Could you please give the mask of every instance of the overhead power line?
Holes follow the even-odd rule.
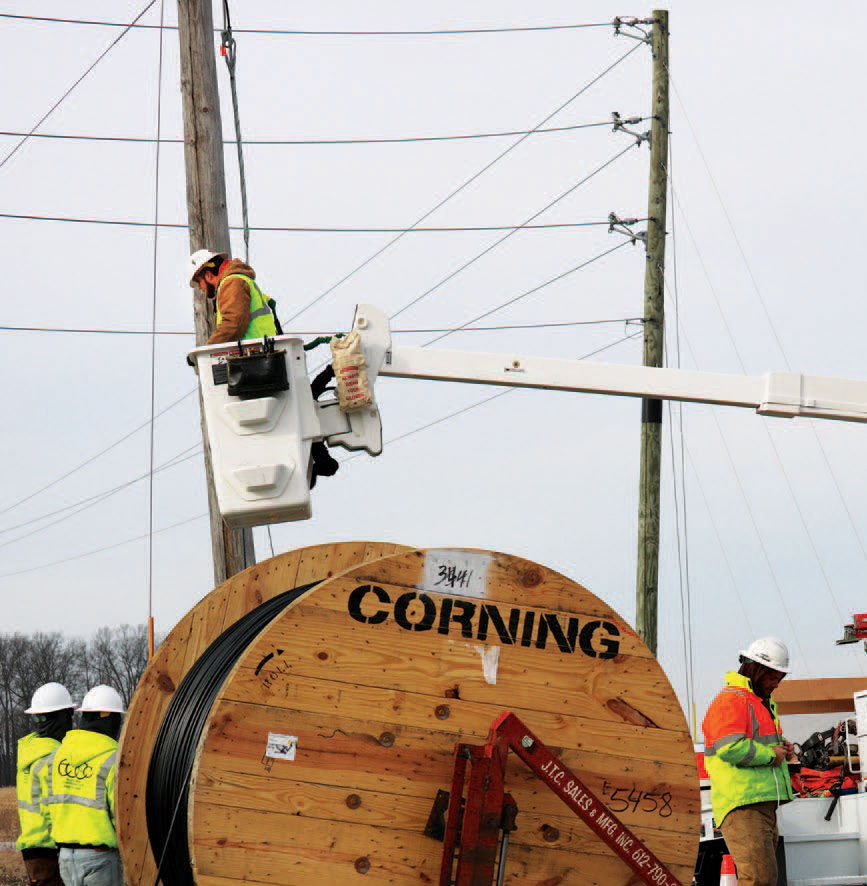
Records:
[[[61,565],[115,549],[119,547],[149,538],[149,533],[124,540],[76,555],[46,563],[0,574],[0,579],[12,577],[50,567]],[[509,388],[411,430],[385,441],[386,446],[440,425],[459,416],[511,393],[518,389]],[[594,350],[577,359],[584,360],[638,337],[643,333],[639,331],[622,337],[608,344]],[[207,512],[175,523],[157,530],[153,530],[153,534],[163,533],[206,517]],[[361,453],[355,453],[340,461],[344,462],[358,457]]]
[[[250,226],[249,230],[261,232],[363,234],[396,233],[462,233],[502,231],[556,229],[607,226],[610,221],[592,221],[565,223],[476,226],[407,227],[321,227],[299,226]],[[178,223],[111,219],[83,218],[68,216],[45,216],[25,214],[0,213],[0,217],[13,220],[137,227],[168,229],[188,229],[188,223]],[[242,226],[230,226],[230,230],[243,230]]]
[[[197,442],[162,465],[123,483],[117,486],[58,509],[52,512],[41,515],[18,524],[0,529],[1,534],[21,529],[54,517],[59,518],[36,528],[24,534],[0,543],[0,547],[11,545],[77,515],[83,511],[112,497],[122,491],[161,472],[202,454],[202,441]]]
[[[375,144],[393,144],[423,142],[465,140],[508,137],[534,134],[558,133],[592,128],[607,127],[613,125],[608,121],[526,130],[513,130],[478,133],[464,133],[445,135],[424,135],[389,137],[359,137],[303,139],[244,139],[244,145],[271,146],[309,146]],[[27,136],[32,138],[133,143],[140,144],[152,144],[158,141],[154,138],[126,136],[99,136],[69,133],[28,133],[8,131],[0,131],[0,136],[11,137]],[[183,144],[183,138],[166,138],[158,140],[162,144]],[[235,144],[233,140],[224,139],[223,145]],[[637,118],[641,121],[647,118]]]
[[[101,450],[64,474],[33,492],[0,510],[0,515],[7,513],[61,482],[115,448],[138,432],[150,426],[150,420],[141,424],[105,448]],[[172,403],[160,412],[157,417],[162,416],[196,392],[198,388],[194,388]]]
[[[525,324],[507,324],[494,326],[463,328],[465,327],[422,328],[395,330],[390,330],[392,335],[411,334],[427,334],[458,331],[479,332],[557,328],[618,323],[627,323],[641,321],[640,317]],[[0,331],[48,333],[125,335],[179,335],[188,337],[194,335],[194,330],[185,331],[169,330],[164,331],[103,329],[89,329],[44,327],[0,326]],[[298,336],[315,336],[332,333],[323,330],[313,331],[300,331],[292,330],[290,334]],[[558,280],[577,269],[577,267],[559,275],[548,283]],[[540,286],[530,292],[541,288]]]
[[[413,229],[420,225],[442,207],[488,171],[525,141],[533,132],[542,127],[628,58],[637,49],[637,45],[625,53],[588,82],[574,94],[551,112],[526,134],[522,136],[495,157],[422,215],[408,230]],[[290,322],[317,304],[332,293],[336,289],[400,241],[408,231],[399,234],[310,301],[289,318]]]
[[[436,36],[556,31],[613,27],[614,22],[595,23],[478,28],[420,30],[406,30],[336,31],[262,28],[233,29],[235,33],[268,35],[303,36]],[[118,22],[0,13],[0,18],[14,19],[50,23],[108,27],[130,27]],[[162,25],[138,23],[134,26],[139,29],[150,29],[177,30],[177,25]]]
[[[415,305],[438,289],[443,285],[497,247],[519,230],[523,230],[525,225],[520,225],[510,231],[478,254],[406,304],[392,315],[392,319]],[[549,202],[527,219],[525,224],[529,228],[534,220],[578,189],[637,145],[636,143],[629,145],[599,166],[553,200]]]
[[[138,20],[155,4],[156,0],[151,0],[130,24],[121,25],[124,29],[85,71],[38,121],[32,128],[0,162],[0,169],[18,151],[29,138],[75,89],[129,31]]]

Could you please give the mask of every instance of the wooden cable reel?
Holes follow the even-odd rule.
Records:
[[[279,594],[312,582],[323,580],[367,560],[389,555],[407,548],[393,543],[346,542],[308,547],[283,554],[258,564],[232,577],[208,594],[182,618],[156,650],[141,679],[127,712],[120,741],[116,814],[118,839],[129,884],[154,884],[157,867],[150,845],[146,820],[146,784],[151,751],[167,709],[183,679],[205,651],[224,631],[262,604]]]
[[[165,886],[224,886],[240,880],[250,884],[360,883],[360,879],[398,884],[438,882],[442,844],[423,834],[438,790],[450,788],[456,742],[483,742],[495,717],[512,709],[677,877],[688,883],[694,866],[699,828],[699,793],[692,743],[677,699],[653,656],[617,614],[578,584],[539,565],[507,555],[481,551],[407,551],[357,565],[295,597],[239,653],[208,708],[195,753],[185,813],[190,870],[163,870]],[[624,884],[633,882],[633,872],[516,759],[510,759],[505,777],[519,810],[506,861],[505,884]],[[131,872],[126,841],[121,842],[130,882],[141,882]]]

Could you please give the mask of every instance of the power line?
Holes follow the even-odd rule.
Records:
[[[24,534],[0,543],[0,548],[16,543],[67,520],[96,505],[112,497],[118,493],[160,472],[199,455],[201,451],[198,447],[202,445],[198,442],[184,451],[197,450],[185,456],[179,455],[174,457],[156,469],[151,470],[116,487],[52,512],[0,531],[5,533],[62,514],[58,519],[35,528]],[[67,512],[74,509],[73,513]]]
[[[486,311],[456,328],[448,330],[431,341],[427,342],[425,346],[432,344],[456,332],[471,331],[467,326],[503,309],[555,282],[595,262],[621,248],[630,242],[625,240],[620,243],[606,250],[570,269],[520,294],[497,306]]]
[[[116,441],[59,477],[26,496],[0,510],[0,515],[7,513],[56,485],[93,462],[121,444],[138,432],[149,426],[150,421],[146,421]],[[159,413],[157,417],[164,415],[184,400],[196,393],[197,389],[194,388],[175,401]]]
[[[417,227],[380,227],[376,228],[265,226],[251,226],[248,230],[261,232],[362,234],[399,233],[403,235],[409,233],[464,233],[502,231],[512,231],[520,229],[539,230],[606,226],[611,223],[607,219],[603,221],[590,221],[584,222],[516,225]],[[84,218],[68,216],[43,216],[24,214],[0,213],[0,218],[22,221],[35,221],[139,227],[166,229],[188,229],[188,223],[182,223]],[[230,226],[230,230],[243,230],[242,226]]]
[[[526,140],[532,132],[542,127],[600,80],[628,58],[640,45],[636,44],[633,48],[626,52],[543,119],[527,134],[520,138],[471,176],[419,218],[410,229],[418,226],[490,169],[497,163]],[[314,306],[340,286],[398,242],[407,232],[402,232],[387,243],[317,296],[289,318],[290,322]]]
[[[111,50],[129,31],[132,27],[154,4],[157,0],[151,0],[130,24],[124,25],[124,29],[103,52],[39,120],[33,127],[0,162],[1,169],[39,127],[60,105],[102,60]]]
[[[399,435],[386,441],[387,446],[439,425],[508,394],[513,393],[519,389],[509,388],[426,424]],[[20,570],[0,574],[0,579],[16,576],[41,569],[61,565],[111,550],[121,546],[148,538],[149,534],[144,534],[77,555]],[[594,350],[576,359],[583,360],[601,353],[627,341],[634,339],[643,333],[638,331]],[[206,512],[154,531],[153,535],[166,532],[208,516]],[[340,461],[345,462],[357,457],[362,453],[355,453]]]
[[[466,133],[446,135],[409,136],[395,137],[354,137],[323,139],[244,139],[244,145],[271,146],[310,146],[376,144],[393,144],[512,137],[522,135],[556,133],[611,126],[611,121],[600,122],[526,130],[514,130],[480,133]],[[32,138],[133,143],[138,144],[155,144],[158,140],[154,138],[126,136],[92,136],[80,134],[38,133],[27,133],[7,131],[0,131],[0,136],[11,137],[19,137],[27,135]],[[158,141],[162,144],[183,144],[183,138],[165,138]],[[223,145],[235,144],[232,140],[223,139]],[[647,118],[638,118],[640,122]]]
[[[536,32],[588,29],[612,27],[612,22],[595,23],[479,28],[422,30],[338,31],[252,28],[232,30],[236,33],[267,35],[304,36],[436,36]],[[77,19],[5,13],[0,13],[0,18],[5,18],[50,23],[108,27],[125,27],[122,23],[106,21]],[[177,25],[157,25],[138,23],[134,26],[139,29],[161,30],[177,30]]]
[[[387,445],[397,442],[434,427],[502,397],[524,389],[514,388],[509,388],[461,408],[453,412],[385,441]],[[585,354],[576,360],[585,360],[625,342],[636,338],[641,335],[643,331],[637,331]],[[349,461],[359,457],[362,453],[358,452],[350,455],[340,461]]]
[[[579,326],[637,322],[643,319],[639,317],[627,317],[594,320],[572,321],[526,324],[506,324],[494,326],[465,328],[461,327],[390,329],[391,335],[414,334],[428,334],[459,331],[472,332],[483,332],[517,330],[529,330],[572,327]],[[1,331],[48,333],[126,335],[170,335],[191,336],[195,334],[193,330],[185,331],[168,330],[164,331],[101,329],[86,329],[51,327],[34,327],[0,326]],[[298,336],[316,336],[330,333],[330,331],[293,331],[287,334]],[[578,266],[535,288],[537,289],[556,281],[582,266]]]
[[[524,224],[513,229],[507,234],[496,241],[481,252],[402,307],[398,311],[391,315],[392,319],[418,303],[460,273],[497,247],[519,230],[524,230]],[[546,211],[567,197],[584,184],[636,146],[634,142],[616,154],[547,204],[527,219],[527,226]]]
[[[105,546],[77,555],[15,571],[0,574],[0,579],[17,576],[53,566],[62,565],[115,549],[119,547],[149,538],[150,532],[141,535]],[[167,532],[208,516],[208,512],[178,522],[154,531],[153,535]]]

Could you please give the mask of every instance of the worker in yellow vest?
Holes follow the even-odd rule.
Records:
[[[108,686],[100,685],[88,690],[78,711],[82,713],[80,727],[69,731],[55,752],[51,763],[49,809],[52,835],[59,849],[59,867],[65,886],[123,886],[123,875],[115,827],[115,788],[118,742],[124,708],[119,692]]]
[[[34,731],[19,740],[17,754],[17,799],[21,834],[16,843],[17,848],[21,851],[31,886],[62,886],[58,863],[58,850],[51,834],[48,810],[49,779],[51,754],[59,747],[61,741],[72,726],[74,704],[68,690],[59,683],[51,682],[39,687],[33,694],[30,706],[24,712],[31,717]]]
[[[203,249],[193,253],[189,261],[190,285],[198,288],[208,297],[216,300],[217,327],[206,343],[211,344],[261,338],[278,334],[278,326],[275,313],[276,302],[264,295],[255,280],[255,272],[251,266],[237,259],[229,259],[229,254]]]
[[[283,333],[276,315],[276,302],[262,292],[255,280],[255,271],[246,263],[229,257],[227,253],[201,249],[193,253],[189,258],[190,285],[198,288],[209,298],[216,299],[216,311],[217,327],[206,343],[208,345],[274,336]],[[318,476],[333,476],[339,468],[339,462],[331,456],[324,441],[314,441],[311,446],[311,466],[310,489],[314,487]]]
[[[776,854],[778,840],[777,807],[794,799],[786,760],[795,761],[794,745],[784,738],[772,693],[790,671],[789,652],[784,643],[777,638],[765,637],[756,640],[739,654],[739,671],[726,673],[726,685],[710,704],[702,725],[705,745],[704,760],[711,783],[711,795],[714,817],[736,866],[738,882],[742,886],[776,886],[778,877]]]

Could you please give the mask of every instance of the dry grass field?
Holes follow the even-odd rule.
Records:
[[[13,844],[20,832],[17,811],[16,795],[14,786],[0,788],[0,886],[26,886],[27,881],[20,853],[13,848],[8,848],[8,844]]]

